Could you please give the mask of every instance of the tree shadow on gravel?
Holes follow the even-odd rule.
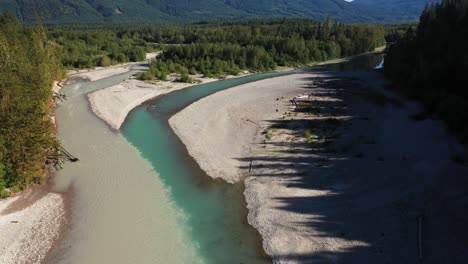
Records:
[[[284,114],[281,120],[268,120],[269,129],[281,134],[284,129],[289,130],[280,142],[267,140],[259,145],[257,153],[250,157],[239,159],[247,165],[240,168],[260,180],[273,180],[279,178],[286,189],[311,190],[310,195],[287,197],[279,195],[275,198],[279,204],[278,209],[295,214],[305,215],[308,220],[294,223],[294,228],[306,228],[310,233],[302,234],[311,239],[319,237],[324,240],[314,242],[319,247],[316,251],[308,253],[272,256],[283,261],[306,263],[420,263],[418,247],[418,220],[425,210],[420,198],[422,191],[413,189],[406,175],[393,175],[391,166],[382,166],[386,161],[377,156],[365,156],[368,152],[375,153],[380,146],[371,140],[360,139],[358,145],[351,139],[355,123],[363,130],[373,131],[373,123],[367,119],[369,103],[364,96],[368,90],[362,83],[355,79],[341,79],[330,77],[306,78],[307,83],[304,88],[310,89],[310,94],[296,100],[297,105],[293,108],[291,101],[291,111]],[[334,241],[348,246],[328,251],[324,248],[335,248]],[[357,110],[349,111],[349,105],[356,106]],[[313,119],[304,117],[300,114],[313,115]],[[422,261],[427,253],[423,250]],[[402,161],[402,166],[411,162]],[[423,263],[437,263],[432,260]],[[422,227],[427,227],[425,222]]]

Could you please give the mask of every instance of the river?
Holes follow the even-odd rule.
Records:
[[[56,188],[63,191],[73,186],[72,210],[70,227],[55,259],[57,263],[249,263],[267,263],[272,261],[263,252],[259,235],[248,223],[242,184],[231,185],[220,181],[213,181],[199,167],[188,154],[186,148],[174,134],[167,123],[170,116],[199,99],[221,90],[252,81],[293,73],[289,72],[265,73],[196,86],[167,94],[148,102],[131,112],[120,133],[113,132],[91,112],[85,94],[120,83],[133,73],[131,72],[92,82],[78,82],[66,86],[62,91],[69,97],[56,111],[59,135],[64,147],[81,160],[76,163],[67,163],[56,179]],[[357,69],[353,61],[336,65],[336,70]],[[360,69],[368,69],[377,65],[372,59],[364,59],[368,64],[358,61]]]

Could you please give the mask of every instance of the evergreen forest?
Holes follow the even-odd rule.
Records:
[[[3,14],[0,18],[0,166],[0,198],[9,195],[5,188],[10,188],[14,192],[44,181],[47,177],[49,172],[46,165],[49,155],[53,154],[58,144],[49,117],[51,109],[52,87],[53,81],[64,77],[61,61],[63,50],[57,43],[49,41],[45,29],[40,25],[26,27],[17,22],[13,16]]]
[[[466,87],[468,80],[468,37],[468,1],[462,0],[445,0],[438,4],[427,5],[420,18],[417,28],[409,27],[403,35],[394,34],[386,53],[384,70],[387,77],[393,82],[394,86],[411,98],[417,99],[423,104],[427,111],[426,116],[434,116],[445,121],[449,128],[461,135],[464,141],[468,142],[468,91]]]

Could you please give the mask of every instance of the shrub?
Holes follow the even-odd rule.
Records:
[[[197,74],[197,72],[195,68],[193,67],[192,66],[189,70],[189,74],[193,75]]]
[[[10,195],[8,191],[6,189],[2,188],[0,190],[0,199],[6,198]]]
[[[149,80],[153,80],[155,77],[149,72],[141,72],[134,75],[140,80],[144,80],[142,81]]]
[[[0,198],[5,198],[9,196],[9,194],[7,190],[5,189],[6,185],[5,180],[3,178],[4,171],[3,168],[3,164],[0,163]]]
[[[98,66],[105,67],[110,66],[112,63],[111,59],[107,56],[105,54],[104,56],[100,57],[97,62]]]
[[[265,129],[262,133],[264,136],[266,140],[270,140],[272,139],[272,135],[270,129]]]
[[[193,83],[193,79],[187,74],[185,73],[183,74],[182,74],[180,78],[177,80],[178,82],[189,83]]]
[[[311,132],[310,130],[307,130],[303,131],[303,136],[308,140],[310,140],[312,136]]]

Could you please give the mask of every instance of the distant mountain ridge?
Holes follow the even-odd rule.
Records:
[[[299,17],[323,20],[328,16],[332,16],[336,20],[346,22],[392,22],[417,20],[426,2],[434,2],[430,0],[357,0],[353,2],[347,2],[343,0],[198,0],[0,0],[0,10],[8,10],[26,23],[32,23],[38,16],[46,23],[87,23],[110,22],[167,21],[200,21],[226,19],[238,19],[258,17]]]
[[[438,0],[354,0],[353,3],[358,5],[362,5],[367,7],[371,9],[380,10],[385,13],[394,15],[397,20],[404,21],[411,21],[417,19],[423,11],[426,4],[437,3],[442,1]]]

